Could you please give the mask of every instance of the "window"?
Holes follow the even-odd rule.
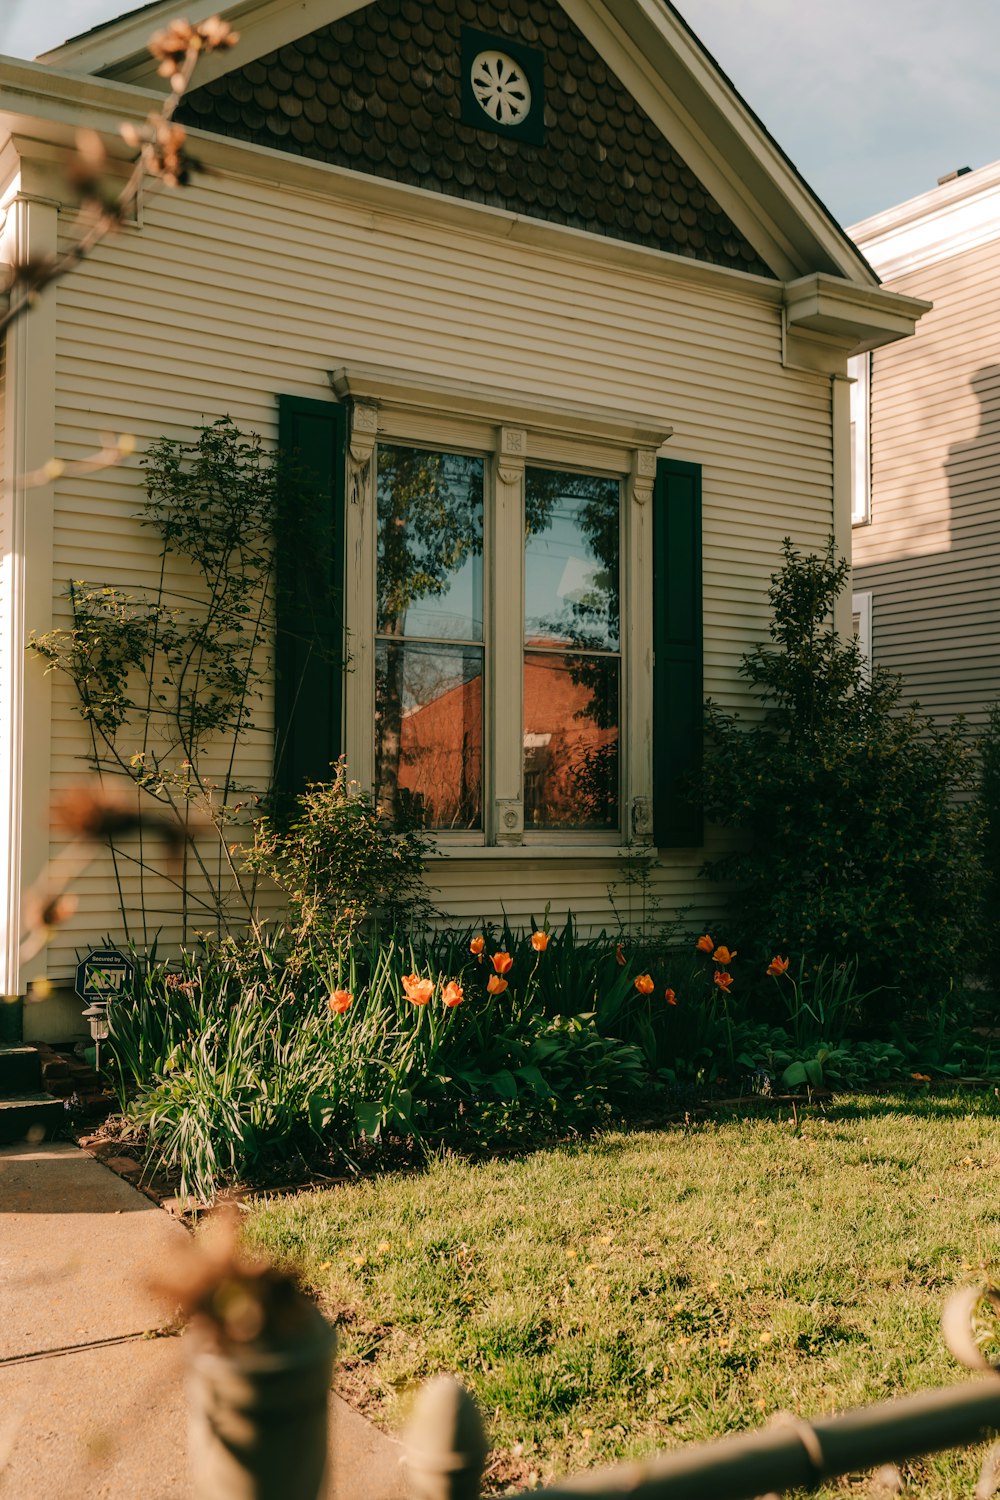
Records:
[[[867,675],[870,676],[872,657],[872,591],[861,591],[852,594],[852,629],[862,656]]]
[[[852,507],[852,521],[854,525],[868,524],[871,520],[870,394],[870,354],[866,353],[848,360],[848,373],[853,382],[850,394]]]
[[[377,509],[375,700],[375,790],[380,806],[398,823],[411,822],[432,830],[482,830],[484,629],[483,590],[483,500],[484,458],[379,442],[375,452]]]
[[[670,429],[649,419],[622,417],[588,405],[517,401],[508,393],[438,380],[415,384],[372,366],[355,366],[330,377],[349,414],[345,592],[348,662],[345,678],[345,746],[350,774],[373,788],[380,803],[396,820],[411,819],[436,835],[440,848],[525,844],[612,845],[649,832],[652,767],[652,496],[657,451]]]

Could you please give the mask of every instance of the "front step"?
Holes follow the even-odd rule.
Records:
[[[33,1095],[39,1092],[42,1086],[41,1059],[39,1052],[34,1047],[11,1043],[2,1043],[0,1047],[0,1098],[18,1096]]]
[[[28,1141],[35,1142],[55,1135],[66,1121],[66,1112],[61,1101],[43,1093],[29,1093],[16,1098],[0,1098],[0,1145],[9,1145]]]

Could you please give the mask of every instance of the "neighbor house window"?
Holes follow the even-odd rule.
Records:
[[[852,594],[852,622],[853,632],[863,659],[866,675],[870,677],[872,660],[872,591],[859,591]]]
[[[439,380],[409,384],[394,372],[361,366],[332,375],[335,392],[351,403],[346,518],[345,614],[347,627],[344,729],[349,772],[374,789],[380,805],[397,824],[413,823],[435,834],[440,849],[543,844],[614,845],[647,833],[652,790],[652,497],[656,450],[670,430],[580,404],[516,401],[506,392]]]
[[[852,521],[854,525],[867,524],[871,519],[870,389],[870,354],[866,353],[848,360],[848,373],[853,382],[850,390],[852,504]]]

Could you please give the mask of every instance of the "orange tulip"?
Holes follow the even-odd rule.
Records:
[[[495,974],[490,976],[487,985],[488,992],[492,995],[497,995],[501,994],[508,988],[508,984],[507,980]]]
[[[343,1014],[348,1010],[353,1000],[352,992],[345,990],[336,990],[329,996],[328,1005],[331,1012],[337,1014]]]
[[[547,949],[550,939],[549,933],[545,931],[536,931],[532,934],[531,941],[531,945],[534,950],[539,953],[543,952]]]
[[[667,1004],[671,1006],[677,1006],[677,1000],[676,995],[672,988],[668,987],[665,992],[665,999]]]
[[[697,950],[708,953],[712,953],[715,946],[712,938],[706,934],[699,937],[695,945]]]
[[[460,984],[456,981],[452,979],[444,988],[442,994],[442,1002],[447,1007],[454,1007],[462,1003],[464,999],[464,993]]]
[[[737,955],[736,950],[730,951],[725,945],[720,945],[712,954],[713,961],[727,967]]]
[[[513,959],[511,955],[505,951],[501,951],[492,955],[492,962],[495,972],[500,975],[504,975],[509,972],[513,964]]]
[[[422,1006],[428,1004],[433,995],[434,987],[434,982],[430,979],[421,978],[414,974],[402,977],[402,984],[405,995],[413,1004]]]
[[[616,947],[615,953],[616,961],[619,966],[624,966],[626,962],[625,954],[620,943]]]
[[[476,956],[478,961],[481,963],[485,946],[485,939],[482,935],[478,935],[470,941],[469,949],[471,953]]]
[[[728,992],[733,983],[733,977],[730,973],[720,970],[716,970],[714,976],[714,982],[723,992]]]
[[[655,987],[652,977],[648,973],[638,976],[634,981],[636,990],[641,994],[648,995],[652,993]]]
[[[775,955],[768,965],[766,972],[768,976],[777,978],[787,972],[789,965],[789,959]]]

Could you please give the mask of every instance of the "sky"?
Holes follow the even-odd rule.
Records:
[[[677,0],[680,12],[836,219],[846,226],[933,188],[940,176],[965,165],[974,168],[1000,160],[1000,117],[997,60],[1000,56],[1000,4],[995,0],[949,0],[819,0]],[[0,53],[30,57],[129,8],[125,0],[0,0]]]

